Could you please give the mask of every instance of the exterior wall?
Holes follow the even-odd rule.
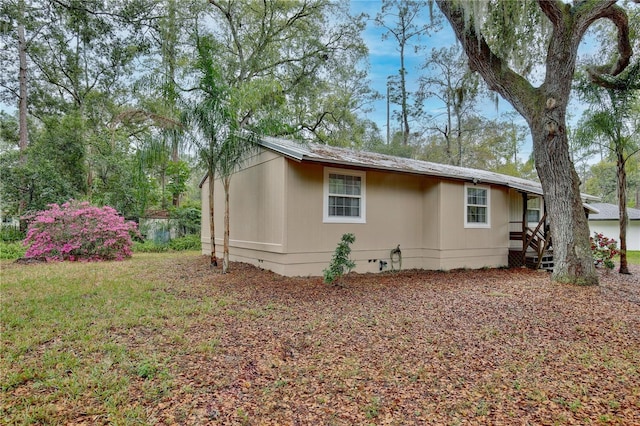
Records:
[[[490,228],[465,228],[464,182],[448,181],[426,176],[366,170],[366,223],[323,223],[323,205],[324,165],[309,162],[299,163],[264,150],[249,162],[247,167],[233,176],[231,182],[231,259],[249,263],[288,276],[318,276],[326,268],[342,235],[349,232],[357,236],[350,255],[356,262],[355,273],[380,272],[380,260],[387,262],[385,270],[391,270],[390,251],[399,245],[402,251],[402,269],[442,269],[496,267],[507,265],[509,237],[509,191],[502,187],[490,187]],[[221,258],[224,208],[224,192],[220,183],[215,184],[216,253]],[[202,214],[202,254],[210,254],[208,215]],[[203,212],[208,212],[208,192],[205,181],[202,199]]]
[[[357,263],[356,272],[370,272],[379,271],[379,259],[389,261],[390,250],[400,244],[403,258],[403,268],[412,268],[421,267],[423,214],[422,187],[421,178],[409,175],[371,171],[366,171],[366,223],[323,223],[323,189],[324,167],[319,164],[289,162],[288,173],[287,210],[287,241],[289,270],[292,274],[313,275],[321,275],[324,268],[326,268],[343,233],[352,233],[357,237],[352,247],[352,257]]]
[[[606,237],[615,239],[619,244],[620,239],[619,224],[619,220],[591,220],[588,222],[592,237],[595,232],[601,233]],[[627,228],[627,250],[631,250],[635,251],[640,250],[640,220],[629,221]]]
[[[286,189],[285,174],[285,158],[265,150],[263,150],[247,161],[243,169],[232,176],[230,187],[230,251],[232,259],[257,264],[277,258],[276,254],[285,252],[285,193]],[[216,181],[214,189],[214,213],[216,240],[216,255],[222,258],[224,223],[224,190],[220,181]],[[202,254],[211,254],[208,206],[209,198],[208,187],[209,183],[207,179],[202,186],[202,230],[201,234]]]
[[[440,269],[495,267],[508,265],[509,225],[509,200],[507,187],[490,187],[490,228],[464,228],[465,205],[464,201],[465,195],[464,184],[460,182],[448,181],[440,182],[441,189],[440,206],[442,219],[440,225],[440,229],[443,234],[441,240],[439,257]]]

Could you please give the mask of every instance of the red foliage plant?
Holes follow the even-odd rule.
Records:
[[[24,258],[44,258],[48,261],[88,261],[121,260],[131,257],[132,251],[132,235],[139,235],[136,223],[125,220],[110,206],[98,207],[92,206],[87,202],[70,201],[62,205],[52,204],[47,209],[26,217],[29,222],[27,234],[23,244],[28,247]]]
[[[607,237],[600,233],[594,232],[594,236],[590,238],[591,247],[596,267],[602,266],[603,265],[609,269],[613,269],[614,265],[612,258],[619,254],[616,240]]]

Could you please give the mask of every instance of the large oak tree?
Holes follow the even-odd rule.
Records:
[[[544,192],[553,241],[554,255],[553,280],[581,284],[598,284],[598,277],[593,264],[589,241],[589,230],[579,190],[580,182],[569,154],[566,121],[566,116],[579,45],[590,26],[600,19],[610,20],[618,28],[617,59],[615,63],[600,67],[595,71],[616,76],[627,67],[632,55],[626,10],[616,4],[616,0],[565,3],[559,0],[538,0],[534,2],[504,2],[500,1],[464,2],[453,0],[436,0],[437,4],[448,20],[468,56],[471,69],[478,72],[492,89],[506,99],[527,121],[532,134],[535,162]],[[542,84],[534,85],[523,72],[518,72],[506,46],[518,47],[517,39],[526,36],[539,38],[535,41],[547,47],[541,66],[545,69]],[[547,37],[537,37],[544,28],[548,28]]]

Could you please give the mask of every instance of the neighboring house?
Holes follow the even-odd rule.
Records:
[[[620,211],[617,205],[606,203],[590,203],[591,207],[595,208],[598,212],[589,214],[589,225],[592,236],[594,232],[601,233],[605,236],[616,240],[619,246],[620,239],[619,216]],[[627,250],[640,250],[640,209],[627,208],[629,221],[627,225],[627,232],[626,236],[627,246]]]
[[[375,272],[400,267],[400,256],[392,255],[392,250],[400,245],[402,269],[417,268],[435,270],[512,266],[522,265],[525,261],[534,267],[552,267],[548,229],[541,185],[536,182],[491,172],[308,143],[302,144],[287,140],[265,137],[260,140],[258,149],[232,177],[230,196],[230,252],[232,260],[245,262],[288,276],[318,276],[326,268],[343,233],[352,233],[357,237],[350,256],[356,263],[355,272]],[[216,181],[215,194],[216,248],[219,257],[222,252],[224,193],[221,183]],[[203,213],[201,230],[203,254],[210,254],[209,217]],[[208,181],[206,177],[201,182],[203,212],[208,211]]]

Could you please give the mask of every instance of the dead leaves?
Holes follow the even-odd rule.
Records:
[[[229,303],[210,320],[223,325],[217,355],[206,363],[186,363],[191,355],[175,358],[173,364],[181,378],[208,375],[225,379],[173,395],[174,411],[187,394],[194,394],[209,414],[192,423],[233,424],[532,424],[580,424],[584,422],[618,424],[640,423],[640,333],[640,309],[633,302],[640,290],[630,286],[628,298],[616,283],[593,288],[574,288],[551,283],[547,275],[525,270],[504,270],[436,272],[410,271],[395,274],[347,276],[347,288],[336,289],[325,286],[317,279],[285,278],[236,263],[233,275],[211,277],[199,283],[177,280],[175,286],[196,286],[195,293],[221,295]],[[208,329],[194,329],[188,339],[196,341],[208,338]],[[200,260],[189,267],[195,272],[207,266]]]

